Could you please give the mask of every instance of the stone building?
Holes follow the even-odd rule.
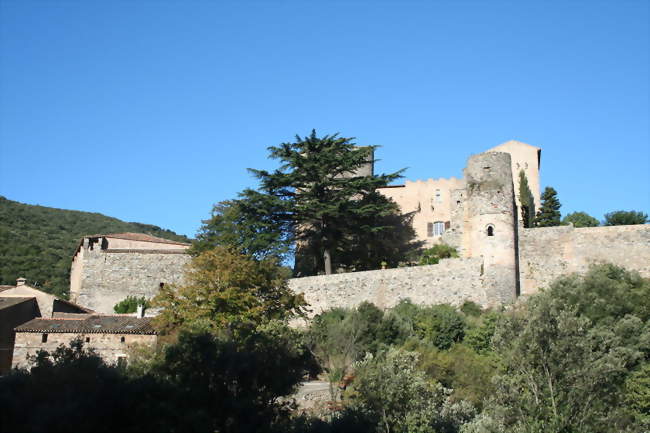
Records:
[[[70,297],[72,301],[86,306],[100,313],[112,313],[114,305],[130,296],[150,298],[154,296],[162,285],[180,283],[184,265],[190,261],[186,251],[190,245],[139,233],[120,233],[118,234],[102,234],[86,236],[82,238],[76,250],[72,261],[70,279]]]
[[[68,301],[26,285],[24,278],[18,278],[16,286],[5,286],[0,293],[0,375],[7,373],[11,367],[15,335],[14,328],[35,318],[43,317],[47,318],[78,314],[88,314],[92,311]]]
[[[119,364],[126,363],[131,349],[137,346],[143,346],[154,347],[157,341],[157,333],[151,323],[151,318],[122,315],[85,315],[75,318],[36,318],[15,328],[15,338],[12,367],[29,367],[29,357],[35,355],[37,351],[42,350],[52,351],[61,345],[68,346],[70,342],[77,338],[81,339],[85,347],[91,348],[109,364]]]

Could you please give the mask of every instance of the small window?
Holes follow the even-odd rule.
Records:
[[[445,230],[445,223],[441,221],[437,221],[439,222],[434,222],[434,226],[433,233],[434,231],[434,236],[439,236],[443,234]]]
[[[123,335],[120,339],[120,342],[123,343],[125,342],[125,338]]]
[[[159,285],[159,289],[162,290],[164,288],[165,284],[164,282],[160,282]]]
[[[86,343],[89,343],[90,341],[90,337],[86,337],[85,340]]]
[[[488,225],[487,230],[487,236],[494,236],[494,226],[490,225]]]
[[[46,343],[48,340],[48,334],[44,333],[43,335],[42,333],[42,343]]]
[[[435,202],[437,203],[441,203],[442,201],[441,193],[440,189],[436,189],[435,194]]]

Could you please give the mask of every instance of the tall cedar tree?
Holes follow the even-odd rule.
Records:
[[[275,197],[262,194],[252,190],[248,190],[239,195],[239,199],[223,201],[214,205],[210,219],[204,220],[190,251],[193,255],[197,255],[207,250],[217,247],[226,247],[259,260],[275,258],[280,262],[287,258],[291,250],[290,240],[287,234],[291,232],[282,218],[278,218],[280,206]]]
[[[535,219],[535,205],[533,196],[528,184],[528,180],[523,169],[519,174],[519,198],[521,206],[521,214],[523,223],[525,228],[529,228],[533,227]]]
[[[274,207],[273,215],[276,220],[283,221],[292,227],[292,233],[298,245],[307,244],[321,256],[325,274],[331,274],[333,257],[337,249],[360,233],[369,231],[378,232],[386,228],[355,223],[372,216],[381,217],[397,212],[395,202],[374,199],[375,190],[402,176],[400,171],[389,174],[363,176],[358,174],[360,168],[371,162],[376,146],[358,147],[351,141],[355,138],[342,138],[337,134],[318,137],[313,129],[309,137],[296,136],[296,141],[269,147],[270,157],[281,162],[280,168],[272,172],[249,169],[260,181],[260,191]],[[245,194],[253,193],[248,189]]]
[[[555,189],[551,187],[546,187],[541,197],[542,201],[541,208],[535,219],[535,225],[538,227],[544,227],[559,226],[561,223],[561,215],[559,210],[561,205],[557,197],[557,193]]]

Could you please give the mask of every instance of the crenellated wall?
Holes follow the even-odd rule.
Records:
[[[584,273],[591,264],[608,262],[639,272],[642,276],[650,278],[650,224],[638,225],[580,228],[566,226],[524,229],[520,230],[519,245],[521,295],[530,295],[547,286],[556,278],[573,272]]]

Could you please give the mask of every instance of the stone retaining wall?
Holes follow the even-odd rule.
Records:
[[[381,308],[388,308],[394,306],[402,299],[408,298],[417,303],[430,305],[444,303],[459,305],[468,299],[484,306],[489,304],[484,288],[482,258],[456,258],[441,260],[440,264],[390,269],[289,279],[289,287],[297,293],[303,293],[314,315],[334,307],[353,307],[364,301],[369,301]]]

